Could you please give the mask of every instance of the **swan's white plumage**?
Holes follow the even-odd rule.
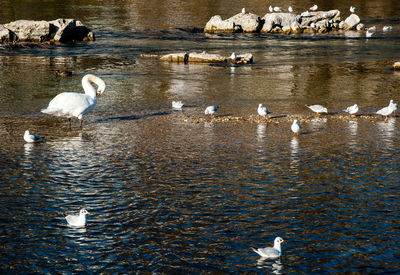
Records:
[[[57,116],[62,116],[70,118],[72,117],[76,117],[81,120],[83,115],[91,111],[95,106],[97,102],[96,96],[102,94],[105,89],[105,85],[104,81],[100,78],[90,74],[86,74],[82,79],[82,85],[85,92],[84,94],[71,92],[66,92],[59,94],[51,100],[47,108],[42,110],[43,113],[49,114]],[[98,85],[97,90],[93,87],[91,83]]]

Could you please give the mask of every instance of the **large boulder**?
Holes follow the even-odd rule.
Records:
[[[329,11],[325,11],[309,12],[304,15],[301,15],[299,19],[299,23],[300,23],[302,28],[305,28],[312,25],[313,23],[316,24],[320,21],[325,20],[327,20],[333,22],[339,22],[340,20],[340,11],[338,10],[331,10]]]
[[[346,30],[351,30],[355,29],[355,28],[360,22],[361,21],[359,17],[355,14],[351,14],[350,16],[346,18],[343,24],[343,29]]]
[[[224,20],[218,15],[212,17],[207,23],[204,29],[204,32],[247,32],[249,33],[254,32],[258,32],[262,27],[263,22],[260,17],[255,14],[249,13],[240,13],[235,15],[228,19]]]
[[[46,21],[21,20],[20,20],[5,24],[3,26],[12,32],[16,35],[18,41],[41,42],[43,42],[50,39],[50,23]]]
[[[249,53],[241,54],[234,55],[234,57],[231,56],[229,57],[216,54],[211,54],[204,51],[199,53],[193,52],[184,52],[174,53],[163,55],[155,55],[151,54],[151,55],[144,54],[139,57],[142,58],[151,58],[158,59],[162,61],[185,64],[190,63],[223,63],[244,64],[253,63],[253,55]]]
[[[48,41],[63,42],[88,41],[93,41],[94,37],[93,33],[79,21],[72,19],[59,19],[50,21],[19,20],[2,25],[0,25],[0,41],[3,42],[40,42],[39,43]]]
[[[300,26],[297,19],[297,16],[291,13],[267,13],[262,19],[264,22],[261,32],[266,32],[266,33],[274,31],[276,32],[293,33],[297,33],[301,32]]]

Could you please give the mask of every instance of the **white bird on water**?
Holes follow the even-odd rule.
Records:
[[[259,255],[264,258],[279,258],[281,255],[281,243],[287,242],[280,237],[276,237],[274,241],[274,246],[272,247],[260,248],[256,249],[252,248],[254,252],[255,252]]]
[[[309,8],[309,10],[314,11],[315,11],[319,8],[318,7],[315,3],[313,6]]]
[[[354,104],[354,105],[347,107],[344,111],[348,113],[353,116],[355,116],[355,115],[359,110],[359,108],[357,104]]]
[[[373,37],[371,36],[375,33],[373,32],[368,29],[367,28],[366,34],[366,38],[368,38]]]
[[[43,140],[43,137],[39,136],[29,132],[29,130],[26,130],[24,134],[24,140],[29,143],[34,143],[39,142]]]
[[[89,214],[87,210],[85,209],[81,209],[79,213],[79,215],[68,215],[67,214],[66,219],[69,225],[76,227],[84,227],[86,223],[86,215]]]
[[[328,112],[327,108],[326,108],[321,105],[306,105],[306,107],[307,107],[319,115],[321,113],[328,113]]]
[[[69,121],[73,117],[77,117],[80,121],[80,125],[82,128],[82,116],[91,111],[95,106],[97,102],[97,96],[103,93],[105,89],[105,85],[104,81],[100,78],[96,76],[91,74],[86,74],[82,79],[82,84],[85,94],[80,93],[68,92],[61,93],[59,94],[51,100],[47,108],[42,110],[43,113],[49,114],[57,116],[63,116],[69,118]],[[93,87],[91,83],[97,84],[97,90]]]
[[[214,115],[217,111],[219,108],[218,106],[208,106],[205,110],[204,114],[205,112],[206,116],[207,114],[210,115]]]
[[[372,32],[376,31],[376,26],[372,26],[372,27],[367,28],[367,30]]]
[[[301,130],[301,127],[299,122],[296,120],[294,120],[291,126],[291,128],[292,132],[296,135],[300,135],[299,134]]]
[[[292,7],[290,5],[288,8],[288,12],[292,13],[294,11]]]
[[[391,31],[393,29],[392,26],[384,26],[382,29],[384,32]]]
[[[172,108],[174,109],[181,110],[184,105],[185,104],[181,101],[172,101]]]
[[[273,11],[274,9],[274,12],[281,12],[281,7],[274,7]]]
[[[258,109],[257,111],[260,116],[267,116],[265,115],[269,114],[269,112],[267,108],[268,107],[266,107],[261,104],[258,105]]]
[[[395,104],[391,102],[393,101],[391,101],[388,106],[381,109],[376,112],[376,114],[378,114],[384,116],[385,116],[385,123],[388,119],[388,116],[392,114],[396,109],[396,105],[393,105]]]
[[[242,8],[242,9],[241,13],[244,14],[246,13],[245,8]]]
[[[349,9],[351,13],[355,13],[356,12],[356,8],[352,6],[351,5]]]

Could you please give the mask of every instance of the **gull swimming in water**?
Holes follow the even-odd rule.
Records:
[[[394,104],[389,103],[389,105],[388,106],[381,109],[376,112],[376,114],[378,114],[384,116],[385,116],[385,122],[387,122],[388,118],[388,116],[392,114],[395,111],[396,107]]]
[[[255,252],[259,255],[264,258],[279,258],[281,255],[281,243],[287,242],[280,237],[276,237],[274,241],[274,246],[272,247],[260,248],[256,249],[252,248],[254,252]]]
[[[313,6],[309,8],[309,10],[314,11],[315,11],[319,8],[318,7],[315,3]]]
[[[354,104],[354,105],[347,107],[344,111],[348,113],[353,117],[355,117],[355,115],[359,110],[359,108],[357,104]]]
[[[29,143],[34,143],[39,142],[43,140],[43,137],[30,133],[29,130],[26,130],[24,134],[24,140]]]
[[[296,135],[299,135],[300,130],[301,132],[301,127],[299,122],[296,120],[294,120],[291,126],[291,128],[292,132]]]
[[[328,112],[327,108],[326,108],[321,105],[304,105],[319,115],[321,113],[328,113]]]
[[[85,93],[64,92],[59,94],[51,100],[47,108],[42,110],[43,113],[49,114],[57,116],[63,116],[69,118],[69,121],[73,117],[77,117],[80,121],[80,125],[82,128],[82,116],[91,111],[95,106],[97,102],[97,96],[103,93],[105,89],[105,85],[104,81],[100,78],[96,76],[91,74],[86,74],[82,79],[82,85]],[[98,87],[97,86],[97,90],[93,87],[91,83],[95,83]]]
[[[205,112],[206,116],[207,114],[212,116],[213,115],[216,113],[219,108],[218,106],[208,106],[205,110],[204,114]]]
[[[290,5],[288,8],[288,12],[292,13],[294,11],[292,7]]]
[[[392,26],[384,26],[382,29],[384,32],[391,31],[393,29]]]
[[[258,105],[258,109],[257,111],[260,116],[267,116],[265,115],[269,114],[269,112],[267,108],[268,107],[266,107],[261,104]]]
[[[349,9],[351,13],[355,13],[356,12],[356,8],[352,6],[351,5]]]
[[[184,105],[185,104],[181,101],[172,101],[172,107],[173,109],[177,109],[181,110]]]
[[[81,209],[79,213],[79,215],[68,215],[67,214],[66,219],[69,225],[76,227],[84,227],[86,223],[86,215],[89,214],[87,210],[85,209]]]

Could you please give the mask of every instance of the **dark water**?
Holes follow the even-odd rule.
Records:
[[[0,271],[9,273],[118,272],[190,273],[225,272],[296,274],[301,273],[400,273],[399,130],[398,117],[391,117],[387,123],[372,114],[391,100],[400,101],[399,73],[390,69],[393,63],[400,60],[400,4],[395,1],[354,1],[363,22],[368,26],[376,25],[379,31],[369,40],[355,33],[295,36],[238,34],[207,35],[191,31],[192,27],[201,28],[213,14],[219,14],[226,18],[240,11],[242,6],[262,16],[268,9],[264,1],[234,1],[228,5],[223,1],[118,1],[0,1],[0,23],[21,19],[51,20],[60,17],[79,19],[93,30],[97,39],[94,43],[18,49],[0,48]],[[95,109],[85,117],[83,130],[75,120],[70,130],[66,120],[39,113],[57,93],[68,91],[82,92],[80,80],[87,72],[103,77],[107,87]],[[228,55],[233,51],[240,53],[249,52],[254,55],[255,64],[242,67],[168,64],[138,58],[143,53],[167,53],[187,50],[204,51]],[[206,105],[219,104],[219,117],[240,116],[247,119],[255,114],[258,103],[264,103],[277,118],[270,122],[208,120],[202,114]],[[262,260],[249,248],[270,246],[276,235],[287,239],[281,260]],[[88,223],[85,229],[73,229],[66,225],[65,216],[79,211],[82,206],[89,210]],[[348,119],[337,112],[357,102],[364,116]],[[332,114],[316,118],[311,115],[305,104],[324,104]],[[25,144],[22,137],[26,129],[45,137],[45,143]],[[321,9],[339,8],[345,18],[348,14],[348,2],[318,3]],[[289,129],[292,118],[299,118],[304,130],[298,139],[293,136]],[[171,112],[171,100],[182,100],[187,104],[183,113]],[[279,3],[283,8],[290,4],[300,11],[312,6],[314,2]],[[58,69],[73,71],[73,77],[59,78],[53,73]],[[386,34],[380,31],[383,25],[392,25],[394,30]]]

